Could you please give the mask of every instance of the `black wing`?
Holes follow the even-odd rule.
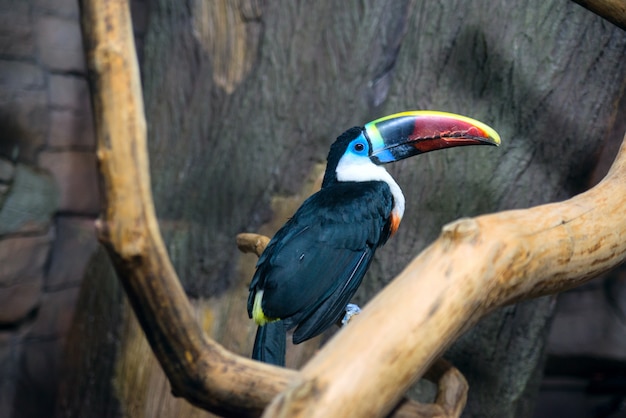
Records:
[[[250,288],[247,311],[251,312],[255,292],[261,288],[264,292],[262,306],[264,312],[268,317],[284,319],[289,328],[299,325],[293,337],[296,343],[311,338],[327,329],[342,316],[346,305],[357,290],[378,246],[385,242],[389,236],[389,216],[394,202],[388,186],[382,182],[364,182],[360,183],[342,183],[324,188],[307,200],[285,226],[279,230],[260,258]]]

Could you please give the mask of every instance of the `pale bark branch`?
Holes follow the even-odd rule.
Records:
[[[240,250],[245,253],[253,253],[260,256],[269,242],[270,238],[263,235],[252,233],[243,233],[238,235],[236,239],[237,245]]]
[[[626,31],[626,2],[623,0],[572,0],[584,7],[603,18],[614,24],[620,28]]]
[[[174,393],[207,410],[230,416],[258,416],[267,404],[295,375],[294,371],[269,366],[236,356],[205,336],[193,315],[191,307],[168,257],[157,223],[151,195],[147,152],[145,120],[128,4],[126,0],[94,0],[81,2],[82,26],[91,81],[98,149],[97,153],[106,196],[106,209],[98,223],[100,239],[107,248],[131,303],[154,352],[168,377]]]
[[[425,372],[431,362],[443,353],[460,335],[493,309],[513,302],[559,292],[582,284],[623,262],[626,252],[626,218],[623,211],[626,206],[626,142],[623,142],[616,160],[604,180],[594,188],[569,200],[522,210],[508,211],[454,222],[444,227],[441,236],[409,264],[401,274],[369,303],[350,325],[341,330],[302,370],[298,377],[300,381],[273,401],[264,416],[316,417],[383,416],[415,380]]]

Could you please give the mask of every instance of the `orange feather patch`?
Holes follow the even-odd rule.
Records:
[[[395,213],[393,211],[390,216],[390,230],[391,232],[390,236],[393,236],[398,229],[402,218]]]

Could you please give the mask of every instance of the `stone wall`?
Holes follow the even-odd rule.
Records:
[[[75,0],[1,0],[0,8],[0,417],[48,417],[54,409],[64,337],[70,324],[84,268],[97,246],[93,225],[100,204],[91,109],[81,41],[78,4]]]
[[[95,154],[95,138],[79,18],[78,0],[0,0],[0,418],[49,417],[55,407],[64,340],[71,322],[85,268],[98,246],[93,223],[100,209],[100,195]],[[147,17],[145,0],[131,0],[137,43],[140,50]]]

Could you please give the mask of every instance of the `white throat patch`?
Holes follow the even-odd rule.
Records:
[[[351,154],[347,154],[342,157],[337,166],[336,171],[337,181],[344,181],[362,182],[369,181],[382,181],[388,184],[394,198],[394,204],[393,213],[401,219],[405,209],[405,198],[399,186],[384,167],[375,164],[367,157],[362,157]]]

